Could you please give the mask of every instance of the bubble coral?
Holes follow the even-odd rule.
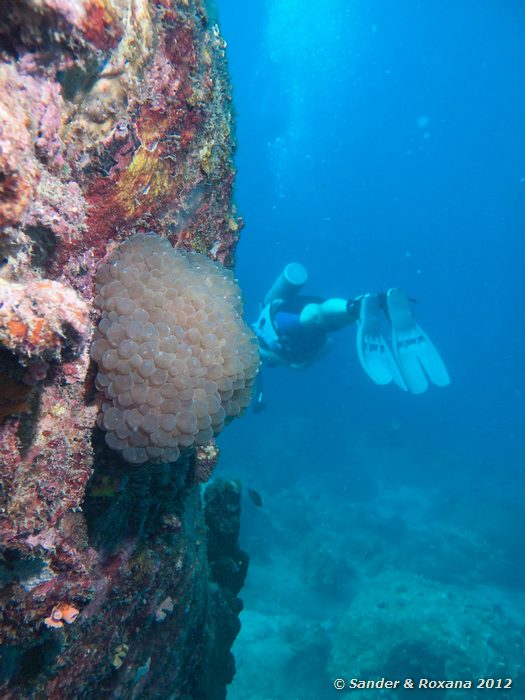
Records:
[[[95,303],[102,313],[91,349],[91,356],[99,365],[96,385],[105,398],[97,424],[106,431],[105,440],[109,447],[120,452],[127,462],[139,464],[150,460],[172,462],[177,460],[182,449],[195,445],[204,445],[220,432],[226,422],[237,415],[249,404],[259,359],[255,336],[243,320],[240,292],[231,272],[200,254],[174,250],[169,241],[154,234],[137,234],[123,242],[112,254],[108,263],[101,266],[97,273]]]

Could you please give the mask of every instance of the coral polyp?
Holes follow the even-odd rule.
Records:
[[[126,461],[137,464],[149,461],[176,461],[184,448],[206,444],[221,431],[225,423],[235,417],[249,404],[259,361],[256,337],[241,317],[240,291],[229,270],[197,253],[179,253],[168,241],[153,234],[137,234],[123,243],[113,253],[108,264],[101,267],[96,276],[96,303],[102,313],[90,354],[99,366],[96,383],[104,398],[99,424],[106,432],[105,439],[108,446],[120,452]]]

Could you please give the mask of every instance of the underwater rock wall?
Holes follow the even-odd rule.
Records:
[[[89,359],[89,346],[97,316],[93,303],[95,271],[123,238],[152,230],[168,238],[176,248],[199,251],[231,267],[241,223],[232,204],[234,129],[223,41],[202,0],[4,0],[0,5],[0,539],[0,693],[2,698],[61,697],[222,698],[233,671],[229,648],[236,634],[240,602],[230,588],[212,580],[206,547],[207,531],[198,484],[208,478],[217,455],[214,447],[200,448],[174,465],[124,469],[121,458],[106,447],[94,424],[99,408],[94,383],[95,369]],[[209,658],[228,660],[208,667]],[[238,487],[230,485],[234,500],[239,498]],[[224,519],[239,517],[229,510]],[[218,626],[231,632],[216,634]]]

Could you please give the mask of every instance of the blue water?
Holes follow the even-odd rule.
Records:
[[[246,223],[238,250],[236,273],[244,293],[247,318],[254,321],[261,297],[286,263],[297,260],[309,269],[308,293],[346,298],[399,285],[418,301],[413,310],[447,364],[452,384],[414,397],[393,386],[376,387],[361,370],[355,348],[355,327],[337,332],[332,353],[304,372],[264,369],[267,410],[234,423],[221,438],[223,475],[237,476],[263,495],[263,509],[244,503],[244,545],[252,555],[243,627],[235,648],[239,669],[229,697],[246,697],[256,658],[250,647],[275,655],[274,674],[248,697],[284,699],[298,662],[331,655],[340,615],[375,575],[400,568],[385,555],[378,566],[335,593],[308,591],[307,543],[325,546],[345,577],[342,534],[349,520],[366,534],[370,517],[378,527],[393,518],[408,532],[402,543],[387,546],[401,557],[405,546],[455,531],[468,546],[459,574],[453,545],[443,554],[439,567],[429,570],[415,554],[410,569],[442,583],[490,593],[512,619],[525,613],[524,513],[522,499],[525,476],[525,293],[523,269],[525,258],[525,8],[519,0],[407,1],[219,0],[218,10],[233,82],[238,137],[236,202]],[[328,631],[324,650],[289,650],[283,628],[309,624],[310,619]],[[298,698],[331,697],[328,686],[312,687],[295,679]],[[490,562],[472,579],[480,555]],[[494,550],[504,553],[490,564]],[[298,600],[310,609],[300,614]]]

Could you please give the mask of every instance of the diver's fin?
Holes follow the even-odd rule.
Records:
[[[392,327],[392,349],[393,355],[409,391],[415,394],[424,392],[428,386],[428,380],[438,386],[446,386],[451,382],[444,363],[438,352],[427,335],[416,322],[412,313],[405,293],[401,289],[394,288],[387,291],[387,305],[388,313]]]
[[[367,374],[376,384],[385,385],[393,381],[406,391],[407,387],[397,366],[391,351],[383,335],[381,327],[381,310],[378,295],[366,294],[360,299],[360,312],[357,333],[357,351],[360,363]]]

